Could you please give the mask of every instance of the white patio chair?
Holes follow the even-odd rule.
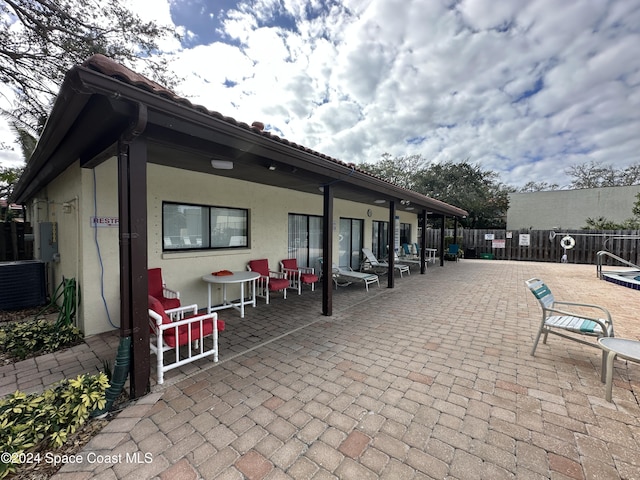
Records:
[[[563,301],[556,301],[548,286],[541,280],[537,278],[532,278],[524,282],[539,302],[542,312],[542,319],[530,354],[534,356],[541,335],[544,334],[543,341],[545,345],[549,333],[580,343],[598,348],[600,348],[598,344],[585,339],[585,337],[614,337],[613,321],[609,312],[606,308],[598,305]],[[601,380],[605,382],[606,353],[602,352],[602,361]],[[593,311],[597,316],[581,312]]]
[[[365,256],[365,262],[363,262],[363,269],[370,269],[377,273],[379,272],[381,273],[388,272],[389,266],[388,262],[379,261],[375,256],[371,250],[367,248],[362,248],[362,251]],[[393,269],[399,271],[402,279],[403,274],[406,273],[410,275],[410,269],[408,265],[395,263]]]
[[[378,274],[370,273],[358,272],[348,267],[342,267],[332,264],[332,268],[333,280],[336,286],[336,290],[340,286],[346,286],[356,281],[360,281],[364,282],[367,292],[369,291],[369,285],[375,283],[380,287]]]
[[[170,309],[165,311],[162,305],[155,297],[149,296],[149,302],[148,311],[150,332],[150,348],[152,353],[156,355],[157,380],[159,385],[164,382],[164,372],[208,356],[213,356],[213,361],[218,362],[218,333],[224,330],[225,326],[224,321],[218,319],[215,312],[208,314],[198,314],[198,308],[197,304]],[[166,356],[167,351],[172,351],[173,355]],[[211,336],[211,341],[205,339]]]

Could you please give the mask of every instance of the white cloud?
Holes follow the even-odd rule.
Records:
[[[186,79],[178,91],[196,103],[248,123],[259,120],[272,127],[277,135],[348,162],[377,161],[385,151],[395,156],[420,154],[430,162],[470,160],[499,173],[501,182],[518,186],[532,180],[568,184],[564,171],[570,165],[595,160],[621,167],[640,161],[640,59],[634,47],[639,44],[640,0],[563,0],[461,1],[383,0],[306,1],[302,0],[263,0],[242,4],[222,23],[226,37],[216,43],[189,48],[169,47],[173,67]],[[162,23],[170,22],[168,2],[157,2],[152,15]],[[295,24],[295,30],[287,30],[273,20],[285,18]],[[175,27],[189,33],[189,24]]]

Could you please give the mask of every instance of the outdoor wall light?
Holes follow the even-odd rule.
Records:
[[[374,200],[374,203],[378,204],[382,204],[386,202],[385,200],[381,199],[376,199],[378,200]]]
[[[414,207],[406,207],[405,210],[410,211],[414,210]]]
[[[234,165],[232,161],[216,159],[212,159],[211,162],[211,166],[215,169],[228,170],[233,169]]]

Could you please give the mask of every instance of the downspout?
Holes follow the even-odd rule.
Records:
[[[135,363],[131,366],[132,346],[132,339],[135,329],[132,315],[131,280],[130,262],[131,258],[131,235],[128,211],[126,215],[126,222],[122,221],[123,213],[121,185],[123,178],[128,186],[129,171],[125,173],[119,171],[119,195],[118,201],[120,212],[119,232],[120,236],[120,266],[121,296],[120,305],[121,313],[120,340],[117,355],[114,363],[110,386],[105,393],[106,403],[104,408],[94,412],[92,416],[101,417],[107,414],[122,391],[128,375],[133,367],[131,386],[132,392],[137,391],[135,383]],[[118,166],[120,171],[120,166],[129,164],[128,150],[125,146],[132,142],[143,133],[147,123],[147,106],[139,103],[136,106],[136,117],[131,120],[129,128],[120,136],[118,143]],[[127,201],[127,211],[130,205]],[[148,371],[147,373],[147,386],[148,384]]]

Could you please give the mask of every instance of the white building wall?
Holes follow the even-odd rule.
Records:
[[[288,256],[288,213],[323,215],[322,194],[310,195],[294,191],[152,164],[148,164],[147,174],[148,230],[148,268],[161,267],[167,286],[180,291],[182,304],[197,303],[202,309],[207,303],[207,284],[201,280],[202,276],[218,270],[245,270],[250,259],[268,258],[271,269],[279,270],[278,262]],[[92,170],[80,168],[77,162],[38,195],[37,221],[58,221],[60,229],[60,261],[51,265],[57,284],[63,276],[78,278],[82,294],[77,324],[87,336],[118,328],[120,324],[119,231],[117,227],[91,227],[91,217],[118,217],[117,159],[112,158]],[[182,252],[162,252],[162,201],[242,208],[249,209],[250,245],[248,249]],[[388,221],[388,210],[384,206],[366,205],[336,199],[334,203],[333,242],[338,245],[339,217],[360,218],[364,220],[364,246],[371,246],[373,220]],[[417,215],[409,212],[398,212],[401,223],[411,223],[413,235],[417,235]],[[70,213],[62,213],[62,204],[74,202]],[[215,288],[213,302],[221,302],[221,291]],[[239,292],[229,287],[228,298],[237,298]],[[338,253],[335,249],[333,262],[338,262]],[[372,209],[372,217],[367,216],[367,209]]]
[[[525,193],[513,193],[509,195],[509,208],[507,214],[507,230],[534,229],[540,230],[553,229],[580,229],[586,226],[586,219],[603,217],[614,222],[620,223],[633,216],[632,211],[633,206],[636,201],[636,196],[640,191],[640,186],[607,187],[590,189],[549,191]]]

